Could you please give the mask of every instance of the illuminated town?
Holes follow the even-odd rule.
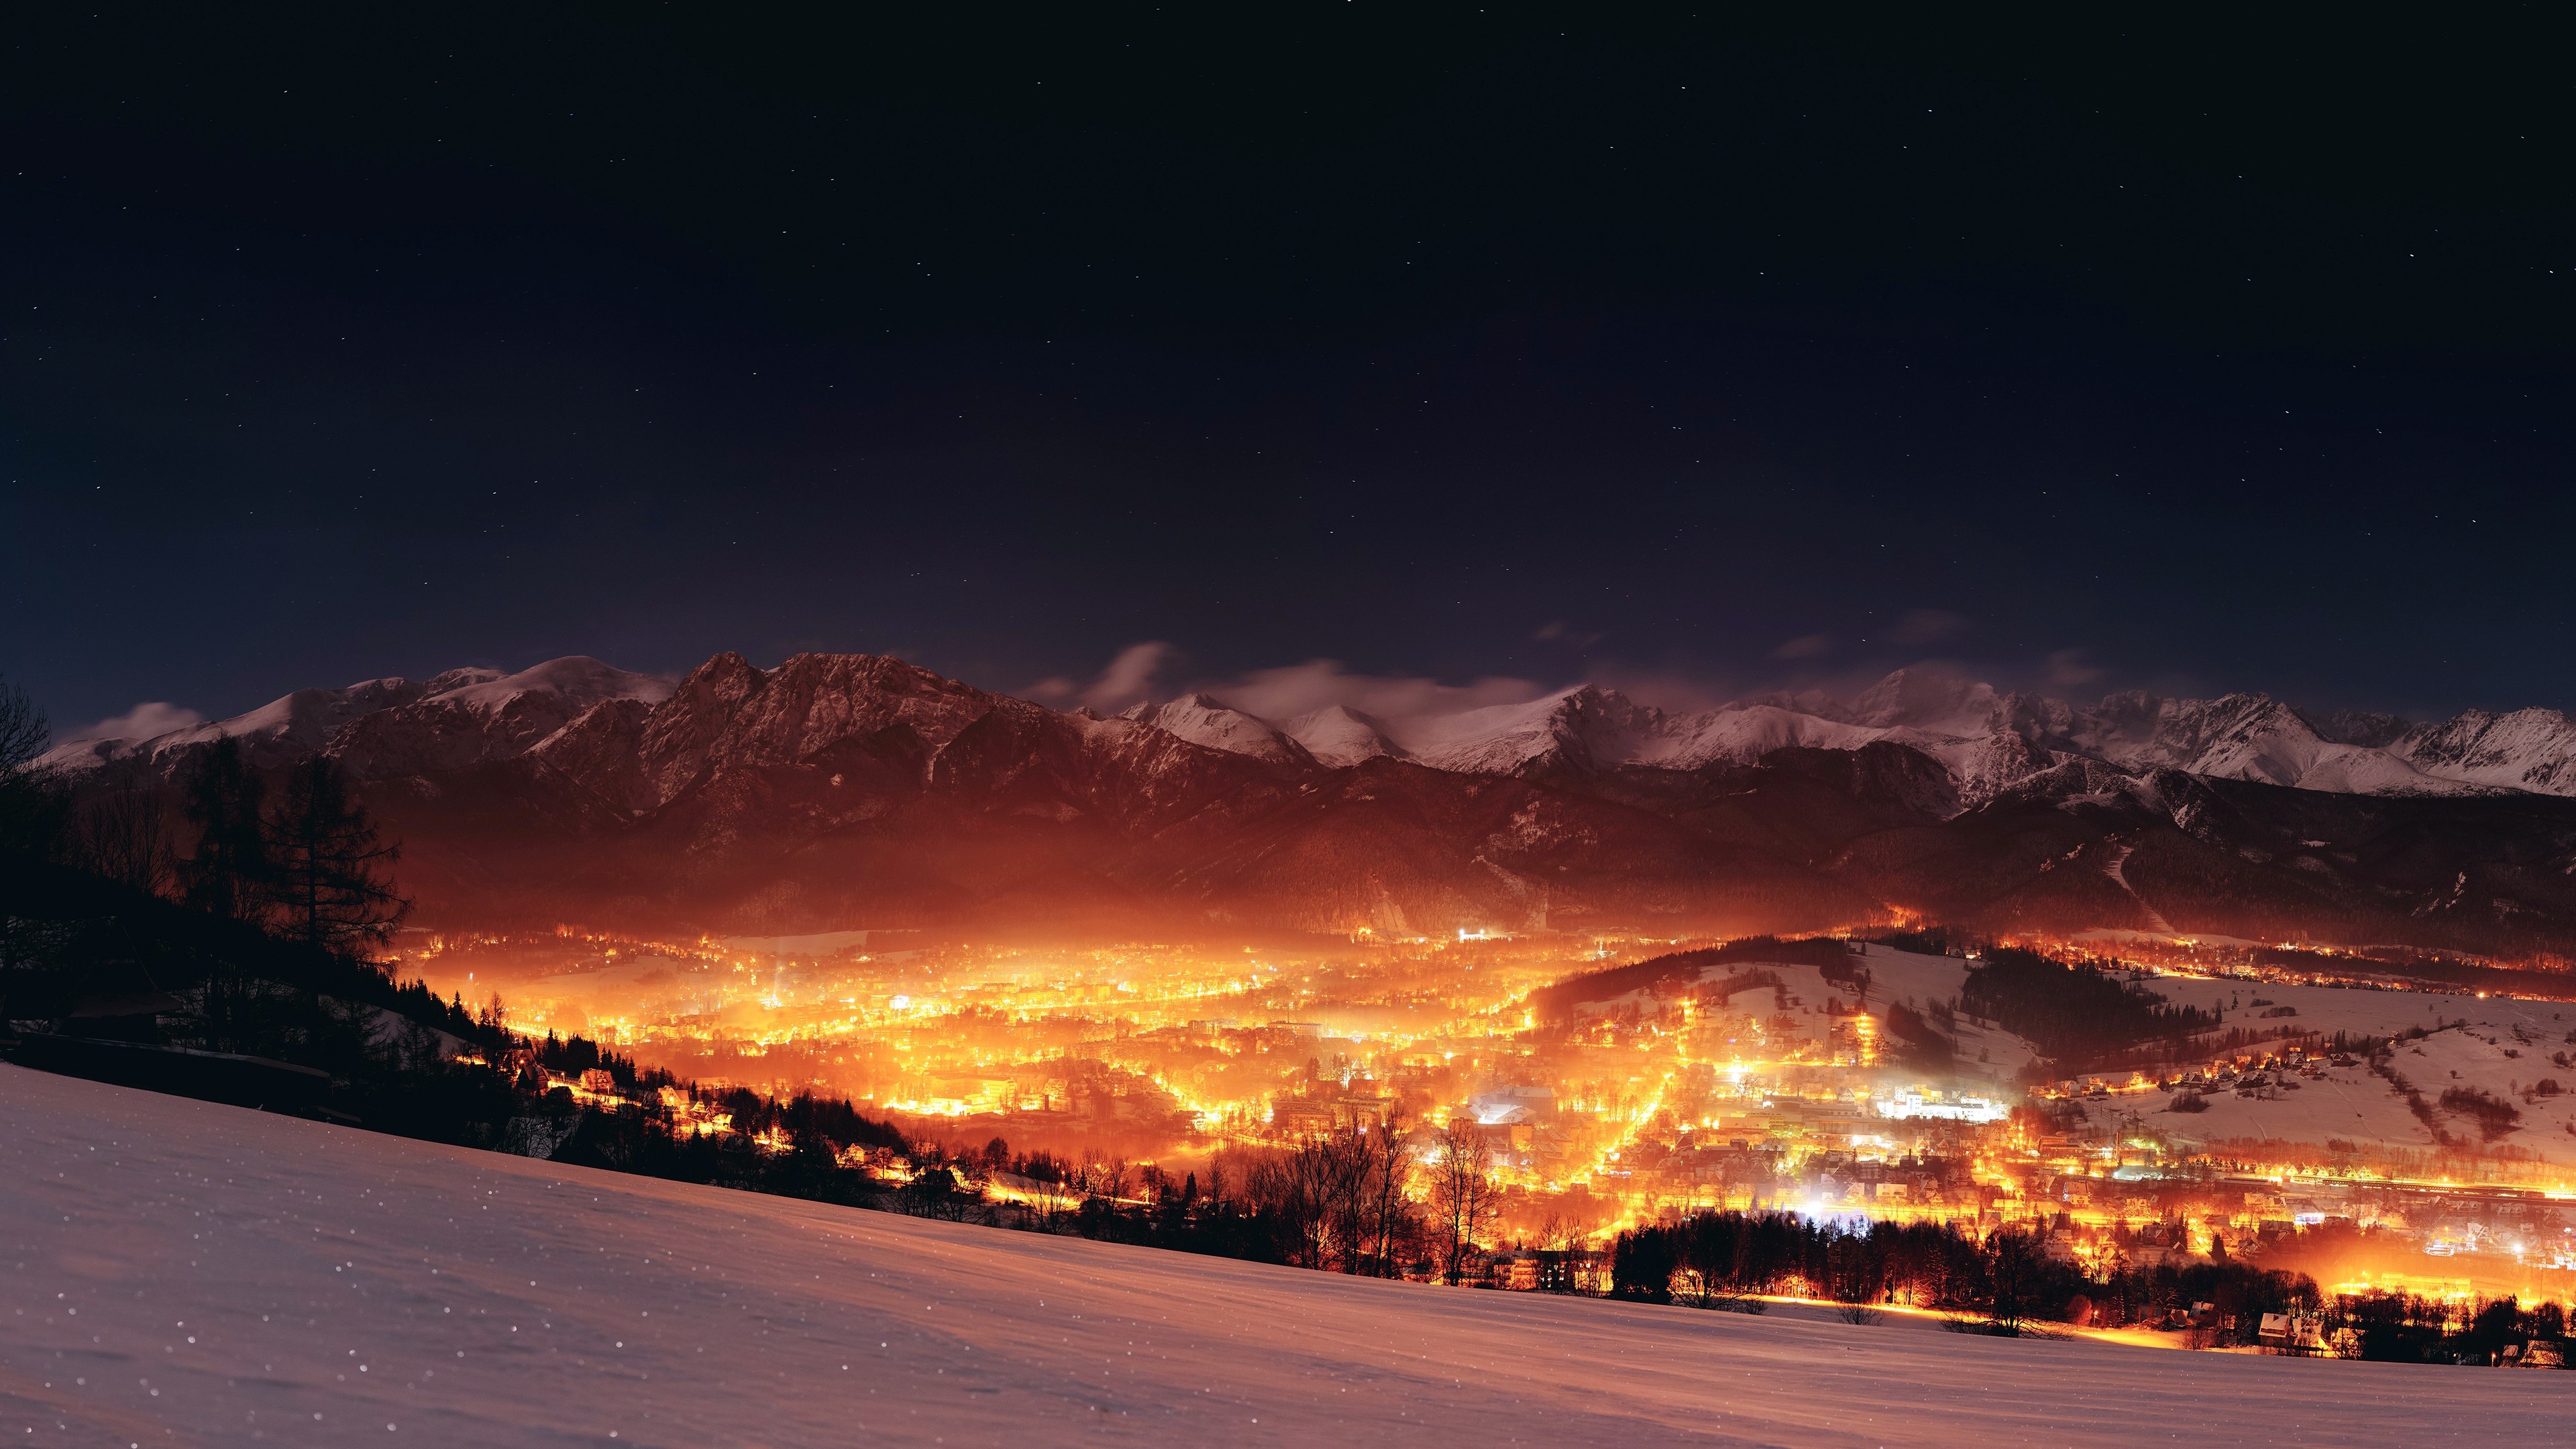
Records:
[[[2417,8],[2398,24],[2261,9],[1710,6],[1177,6],[15,6],[4,53],[0,460],[0,1437],[29,1446],[919,1446],[1964,1449],[2576,1443],[2576,1367],[2576,698],[2566,561],[2575,512],[2576,148],[2554,7]]]
[[[1395,1130],[1421,1165],[1451,1122],[1472,1123],[1500,1192],[1483,1268],[1505,1282],[1550,1249],[1597,1276],[1596,1250],[1618,1231],[1703,1209],[1786,1210],[1823,1222],[1940,1222],[1979,1232],[2024,1225],[2086,1271],[2288,1250],[2330,1291],[2564,1300],[2576,1286],[2576,1137],[2551,1071],[2576,1035],[2556,1002],[2338,986],[2336,975],[2174,944],[2160,970],[2132,973],[2162,998],[2230,1004],[2266,1025],[2255,1041],[2214,1049],[2208,1036],[2136,1070],[2047,1080],[2029,1042],[1956,1007],[1968,959],[1872,945],[1502,935],[1306,941],[1287,946],[965,944],[898,932],[657,942],[569,931],[542,937],[415,935],[405,967],[471,1002],[497,996],[514,1028],[586,1035],[702,1086],[844,1095],[970,1163],[993,1141],[1092,1170],[1073,1179],[1139,1202],[1166,1184],[1240,1178],[1251,1161],[1346,1125]],[[2522,1061],[2519,1146],[2489,1146],[2418,1120],[2391,1081]],[[1935,1019],[1949,1056],[1936,1064],[1887,1030],[1890,1011]],[[997,1202],[1057,1189],[1002,1170],[971,1184]],[[1621,967],[1687,952],[1721,959],[1642,979]],[[2520,1045],[2490,1046],[2488,1025],[2519,1032]],[[2331,1101],[2342,1128],[2299,1109]]]

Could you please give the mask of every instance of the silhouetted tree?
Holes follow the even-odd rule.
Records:
[[[1407,1191],[1413,1172],[1399,1108],[1382,1116],[1374,1128],[1375,1151],[1361,1187],[1367,1202],[1363,1223],[1370,1232],[1368,1259],[1360,1270],[1380,1277],[1398,1276],[1408,1245],[1419,1245],[1422,1224]]]
[[[1986,1306],[1990,1322],[1997,1331],[2007,1334],[2018,1334],[2025,1319],[2035,1317],[2042,1304],[2046,1259],[2043,1247],[2026,1233],[2008,1229],[1993,1233],[1986,1245],[1985,1263],[1987,1276]]]
[[[399,857],[399,846],[381,841],[367,811],[353,798],[343,774],[329,758],[317,754],[293,767],[269,831],[284,930],[297,939],[338,953],[385,940],[411,906],[382,873]]]
[[[12,849],[38,855],[51,853],[59,843],[63,818],[63,792],[34,763],[49,741],[49,723],[44,713],[23,690],[0,677],[0,849]]]
[[[1390,1276],[1399,1271],[1404,1252],[1419,1238],[1419,1217],[1405,1190],[1411,1173],[1397,1116],[1390,1114],[1370,1121],[1355,1114],[1325,1132],[1309,1135],[1290,1150],[1257,1158],[1247,1179],[1247,1192],[1256,1211],[1289,1230],[1293,1241],[1292,1261],[1314,1268],[1337,1268],[1345,1273]]]
[[[263,817],[264,787],[259,777],[251,770],[236,740],[220,736],[198,756],[185,788],[184,814],[196,833],[193,850],[179,872],[184,901],[192,907],[235,920],[260,922],[268,915],[278,881],[275,863]]]
[[[171,846],[167,796],[159,789],[143,786],[101,795],[87,802],[78,812],[74,844],[76,862],[88,871],[157,896],[168,895],[178,866]]]
[[[1484,1136],[1473,1121],[1460,1117],[1451,1119],[1439,1135],[1431,1168],[1434,1225],[1446,1280],[1454,1285],[1463,1279],[1466,1261],[1499,1212],[1499,1195],[1491,1179],[1491,1152]]]

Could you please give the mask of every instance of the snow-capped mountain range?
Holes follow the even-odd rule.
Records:
[[[2356,795],[2455,795],[2513,791],[2576,797],[2576,723],[2557,710],[2473,711],[2426,725],[2372,714],[2314,715],[2255,692],[2189,700],[2127,690],[2088,705],[2011,692],[1951,675],[1900,669],[1847,703],[1816,692],[1756,696],[1699,712],[1671,713],[1588,683],[1526,701],[1389,724],[1338,704],[1287,720],[1265,720],[1203,692],[1131,707],[1117,716],[1199,745],[1284,766],[1340,768],[1383,757],[1461,773],[1528,775],[1634,766],[1688,770],[1716,763],[1752,764],[1785,747],[1851,751],[1881,741],[1919,750],[1950,772],[1963,808],[2072,759]],[[250,712],[142,739],[89,739],[59,746],[45,760],[73,771],[125,760],[160,761],[224,734],[242,740],[256,763],[271,764],[327,749],[365,777],[451,769],[545,749],[582,714],[608,703],[641,717],[673,695],[674,682],[573,655],[511,674],[488,668],[455,669],[421,682],[387,677],[335,689],[301,689]]]
[[[2467,714],[2439,723],[2304,713],[2258,694],[2189,701],[2127,692],[2082,706],[1919,671],[1898,672],[1848,702],[1806,692],[1671,713],[1589,684],[1514,704],[1395,719],[1335,706],[1272,721],[1201,692],[1102,717],[981,690],[894,658],[808,653],[766,670],[727,652],[673,681],[579,659],[299,691],[235,717],[139,738],[67,742],[45,757],[90,797],[173,785],[210,740],[230,735],[262,769],[323,753],[346,765],[403,851],[403,880],[429,919],[616,922],[774,934],[900,923],[1092,921],[1105,931],[1256,921],[1298,930],[1617,929],[1743,933],[1925,918],[2002,930],[2132,930],[2432,944],[2445,949],[2576,952],[2576,726],[2552,710]]]
[[[1948,768],[1966,806],[2071,759],[2092,759],[2133,771],[2157,769],[2339,793],[2441,795],[2509,791],[2576,796],[2576,723],[2557,710],[2473,711],[2430,725],[2374,714],[2313,715],[2255,692],[2188,700],[2127,690],[2089,705],[2009,692],[1953,676],[1901,669],[1847,703],[1816,692],[1757,696],[1701,712],[1669,713],[1590,683],[1537,699],[1435,717],[1397,730],[1338,706],[1284,722],[1260,719],[1201,692],[1123,714],[1209,747],[1283,760],[1298,752],[1330,766],[1389,756],[1452,771],[1507,774],[1636,766],[1689,769],[1720,762],[1753,763],[1783,747],[1853,750],[1880,740],[1918,750]]]

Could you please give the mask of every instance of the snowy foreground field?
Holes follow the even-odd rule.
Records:
[[[2576,1417],[2576,1375],[2299,1361],[2066,1342],[1988,1340],[1906,1328],[1427,1288],[850,1211],[453,1149],[0,1067],[0,1444],[637,1445],[1043,1444],[1076,1441],[1260,1444],[2301,1445],[2541,1444],[2563,1441]]]

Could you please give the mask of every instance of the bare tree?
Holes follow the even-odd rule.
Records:
[[[14,776],[28,766],[43,753],[50,738],[49,720],[24,690],[0,676],[0,775]]]
[[[1499,1195],[1491,1179],[1491,1148],[1475,1122],[1453,1117],[1438,1136],[1432,1170],[1434,1219],[1440,1242],[1445,1278],[1453,1285],[1463,1280],[1466,1260],[1492,1225],[1499,1211]]]
[[[1291,1260],[1299,1265],[1360,1275],[1388,1276],[1398,1271],[1400,1256],[1418,1235],[1419,1216],[1408,1194],[1411,1172],[1398,1116],[1391,1114],[1370,1121],[1355,1114],[1330,1129],[1307,1136],[1289,1148],[1261,1150],[1254,1154],[1222,1149],[1210,1171],[1221,1192],[1226,1161],[1235,1161],[1247,1203],[1284,1227],[1292,1243]]]
[[[1361,1186],[1368,1201],[1369,1226],[1374,1236],[1365,1270],[1377,1277],[1397,1276],[1407,1244],[1419,1238],[1419,1219],[1409,1192],[1413,1171],[1400,1109],[1388,1111],[1375,1125],[1376,1151]]]
[[[24,691],[0,677],[0,850],[48,853],[58,840],[60,791],[32,767],[50,738],[47,718]],[[0,1008],[13,993],[19,969],[36,963],[61,947],[68,928],[63,923],[39,921],[0,911]]]
[[[1342,1272],[1355,1275],[1368,1271],[1372,1263],[1377,1223],[1375,1186],[1383,1138],[1355,1115],[1319,1143],[1316,1158],[1317,1187],[1329,1224],[1330,1249]]]
[[[50,738],[48,718],[25,691],[0,677],[0,847],[48,854],[60,844],[62,794],[47,773],[33,768]]]
[[[171,843],[169,800],[160,789],[139,786],[94,798],[79,810],[74,844],[81,864],[94,873],[156,895],[168,894],[173,885],[177,863]]]
[[[1243,1191],[1255,1210],[1268,1213],[1286,1229],[1293,1243],[1291,1261],[1301,1266],[1320,1268],[1329,1266],[1330,1208],[1326,1200],[1328,1137],[1303,1140],[1292,1149],[1271,1152],[1254,1159],[1243,1177]]]
[[[1550,1212],[1541,1225],[1539,1237],[1542,1248],[1554,1252],[1573,1252],[1589,1235],[1581,1222],[1560,1210]]]

